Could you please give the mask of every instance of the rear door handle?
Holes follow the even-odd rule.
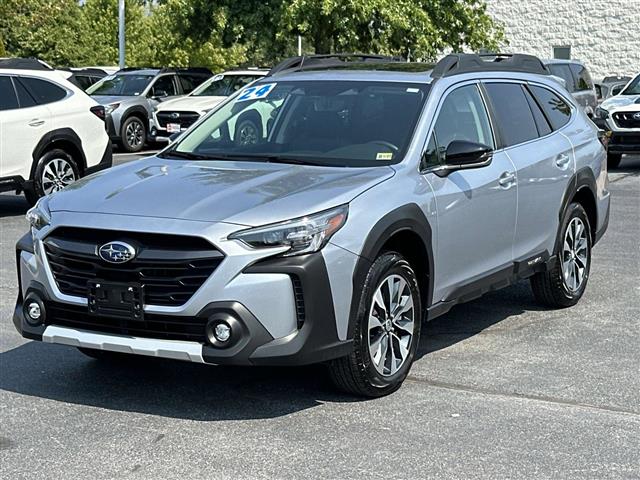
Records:
[[[29,122],[29,126],[36,127],[43,125],[45,122],[44,120],[34,119],[33,119]]]
[[[570,162],[570,156],[567,154],[560,154],[556,159],[555,164],[561,169],[566,169]]]
[[[498,182],[501,187],[505,189],[508,189],[515,185],[516,176],[515,173],[506,171],[508,172],[503,172],[499,178]]]

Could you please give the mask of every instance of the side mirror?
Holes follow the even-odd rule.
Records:
[[[154,90],[151,98],[155,99],[156,100],[161,101],[161,99],[166,98],[168,95],[166,91],[162,90]]]
[[[492,159],[492,148],[484,144],[469,141],[459,140],[455,140],[449,143],[445,152],[445,163],[437,173],[440,176],[445,176],[456,170],[481,168],[490,164]]]

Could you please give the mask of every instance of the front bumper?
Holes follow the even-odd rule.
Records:
[[[351,351],[350,340],[341,341],[338,337],[331,290],[325,262],[321,253],[289,258],[273,258],[256,261],[235,276],[251,278],[255,283],[245,283],[245,291],[230,288],[195,313],[188,315],[145,311],[145,325],[124,324],[117,319],[90,316],[86,304],[71,302],[58,292],[50,276],[43,274],[46,267],[41,260],[45,255],[28,233],[17,244],[17,257],[20,288],[13,319],[16,329],[26,338],[52,343],[211,364],[248,365],[299,365],[316,363],[346,355]],[[297,299],[291,306],[296,323],[292,328],[278,324],[279,318],[265,318],[270,314],[250,304],[252,296],[272,295],[273,315],[282,316],[282,306],[277,303],[287,303],[283,277],[289,278],[290,295]],[[221,318],[233,323],[231,340],[223,346],[207,340],[206,332]],[[202,340],[182,340],[169,334],[171,326],[182,322],[189,325],[194,336],[201,328]],[[23,304],[31,302],[35,298],[42,303],[43,321],[34,325],[27,320]],[[269,282],[262,286],[257,279],[278,280],[269,287]],[[239,292],[238,299],[228,298],[234,291]]]
[[[640,130],[635,131],[611,131],[609,142],[607,148],[608,153],[621,154],[627,154],[640,153]]]

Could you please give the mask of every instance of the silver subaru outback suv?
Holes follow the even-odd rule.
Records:
[[[395,62],[372,56],[297,57],[284,62],[263,79],[237,93],[197,123],[159,155],[94,174],[45,199],[27,214],[32,230],[17,244],[20,290],[13,323],[25,338],[74,346],[91,357],[103,359],[130,353],[220,365],[296,365],[325,362],[336,385],[349,392],[372,397],[394,392],[406,378],[416,354],[422,322],[444,314],[455,305],[520,280],[529,278],[535,297],[545,305],[558,308],[573,306],[583,294],[589,277],[592,247],[607,229],[609,206],[606,155],[591,121],[536,57],[518,54],[488,62],[475,55],[456,54],[433,65]],[[256,142],[234,142],[237,119],[255,110],[266,126]]]

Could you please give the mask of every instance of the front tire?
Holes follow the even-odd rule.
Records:
[[[607,156],[607,165],[608,169],[616,169],[620,165],[622,158],[622,154],[618,154],[608,153]]]
[[[390,394],[399,388],[407,376],[415,357],[419,341],[422,315],[419,286],[416,275],[410,265],[399,253],[387,252],[378,257],[369,269],[359,301],[353,343],[353,350],[348,356],[334,360],[329,365],[330,378],[337,387],[349,393],[369,397],[378,397]]]
[[[139,118],[135,116],[129,116],[123,123],[121,127],[120,136],[121,140],[120,141],[121,146],[126,152],[133,153],[141,151],[146,141],[146,127],[143,121]]]
[[[584,208],[579,203],[571,203],[564,215],[558,239],[556,244],[557,260],[555,265],[551,270],[535,274],[530,280],[532,289],[536,300],[543,305],[554,308],[564,308],[575,305],[583,295],[587,284],[590,270],[592,241],[590,223]]]

